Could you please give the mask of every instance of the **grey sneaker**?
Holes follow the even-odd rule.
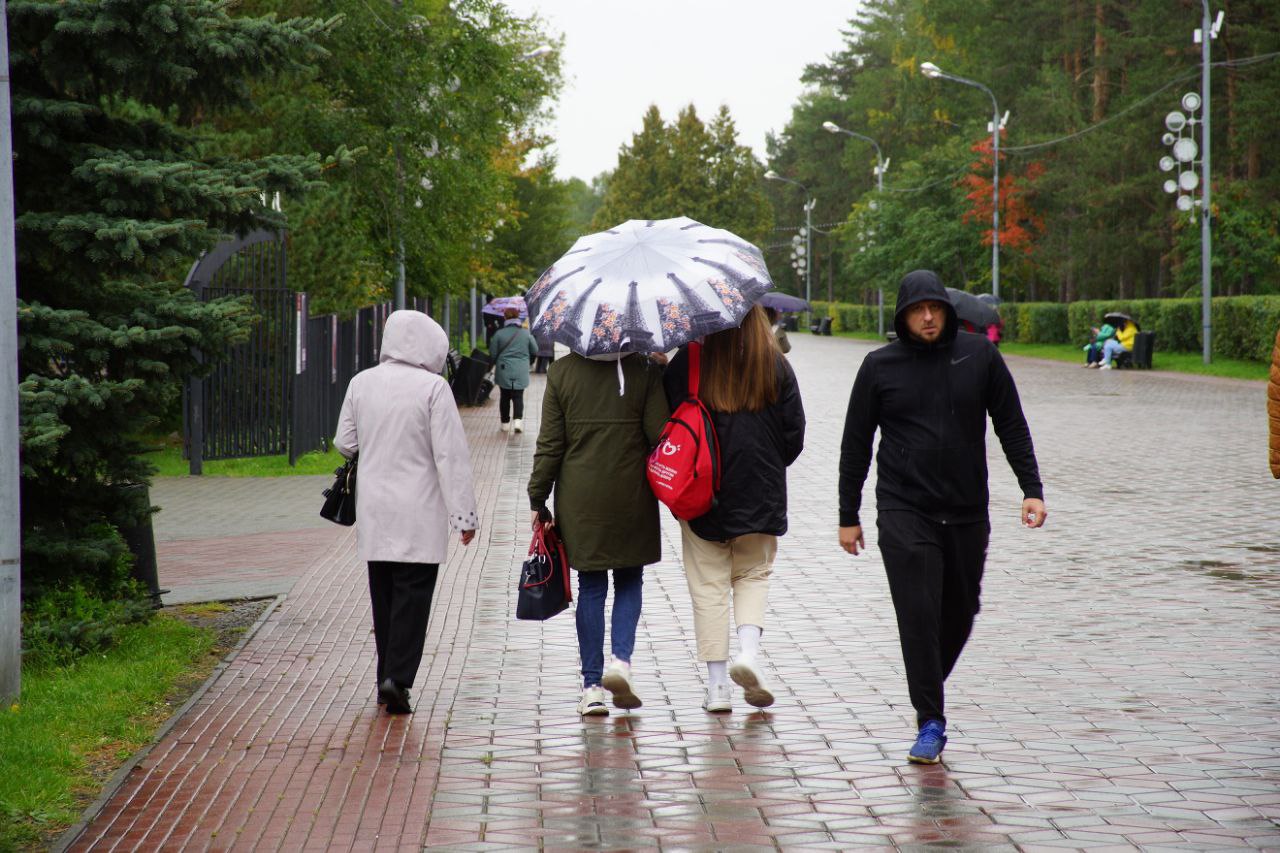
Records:
[[[707,689],[702,708],[709,713],[723,713],[732,711],[732,687],[726,683],[712,686]]]
[[[582,696],[577,707],[578,713],[583,716],[602,716],[610,714],[605,702],[605,695],[603,689],[599,686],[593,686],[584,689]]]

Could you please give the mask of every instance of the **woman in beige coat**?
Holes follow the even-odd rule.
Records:
[[[378,697],[390,713],[410,713],[409,694],[421,660],[429,611],[439,565],[446,559],[450,526],[459,534],[463,546],[470,543],[478,526],[469,450],[451,389],[440,375],[448,349],[448,339],[439,324],[421,312],[404,310],[392,312],[385,325],[378,366],[358,373],[347,387],[334,444],[345,457],[359,453],[356,530],[358,556],[368,564],[376,648]]]

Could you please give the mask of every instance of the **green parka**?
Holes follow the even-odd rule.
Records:
[[[549,368],[533,468],[528,488],[532,509],[544,508],[554,489],[554,512],[572,567],[583,572],[646,565],[661,559],[658,504],[646,480],[646,462],[649,451],[656,444],[669,413],[662,383],[662,370],[642,355],[630,355],[621,360],[626,392],[620,397],[617,362],[595,361],[574,353],[553,363]]]

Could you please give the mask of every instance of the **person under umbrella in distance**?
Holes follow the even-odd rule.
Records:
[[[914,763],[938,763],[945,744],[944,682],[957,662],[979,610],[980,592],[990,530],[985,438],[988,415],[1024,494],[1019,518],[1026,527],[1041,528],[1047,515],[1032,441],[1013,380],[996,347],[982,336],[959,333],[956,314],[936,273],[922,269],[908,274],[900,284],[894,323],[899,339],[866,355],[858,372],[847,411],[839,465],[839,544],[847,552],[857,556],[865,547],[861,516],[861,495],[871,459],[874,433],[880,429],[876,491],[879,544],[896,613],[911,702],[915,710],[918,735],[908,757]]]
[[[508,307],[503,311],[504,327],[491,339],[489,350],[495,364],[495,384],[499,387],[500,397],[499,403],[500,429],[504,432],[523,433],[523,395],[530,382],[530,364],[537,355],[538,346],[530,332],[521,325],[518,308]]]
[[[1118,312],[1113,312],[1105,315],[1104,320],[1115,327],[1115,336],[1103,342],[1101,361],[1099,365],[1100,369],[1107,370],[1113,369],[1113,359],[1122,353],[1132,352],[1135,340],[1139,330],[1137,324],[1126,314]]]

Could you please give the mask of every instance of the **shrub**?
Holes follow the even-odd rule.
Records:
[[[146,621],[155,613],[150,598],[139,584],[131,582],[125,585],[122,596],[114,599],[99,597],[79,582],[74,582],[46,591],[42,596],[28,603],[23,613],[23,642],[24,664],[49,665],[63,665],[85,654],[103,650],[113,645],[124,626]]]
[[[1021,343],[1086,343],[1107,312],[1119,311],[1130,315],[1143,330],[1156,332],[1156,350],[1188,352],[1198,352],[1201,348],[1201,303],[1199,299],[1139,299],[1135,300],[1095,300],[1070,303],[1005,303],[1000,308],[1005,325],[1005,340]],[[1219,357],[1260,361],[1268,361],[1280,321],[1280,296],[1217,297],[1213,301],[1213,354]],[[838,330],[875,331],[877,327],[877,307],[842,303],[815,303],[815,310],[833,318],[833,327]],[[891,324],[892,306],[886,305],[887,323]]]
[[[1006,339],[1024,343],[1040,344],[1045,343],[1059,343],[1068,339],[1068,306],[1056,303],[1020,303],[1002,307],[1002,316],[1005,320],[1005,333]],[[1010,317],[1015,318],[1013,331],[1009,327]]]

